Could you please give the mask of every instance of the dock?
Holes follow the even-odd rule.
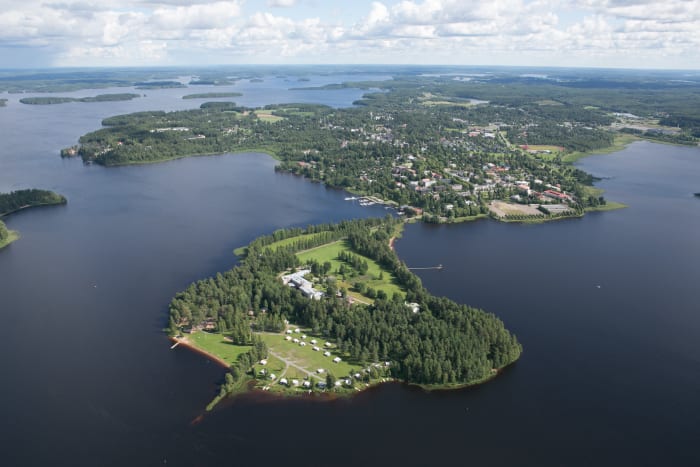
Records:
[[[443,265],[442,264],[438,264],[440,265],[429,267],[410,267],[407,269],[412,270],[439,270],[443,269]]]

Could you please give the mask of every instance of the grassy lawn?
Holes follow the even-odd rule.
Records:
[[[459,101],[437,100],[427,100],[422,102],[422,105],[430,107],[433,106],[451,106],[468,107],[472,107],[477,104],[467,101]]]
[[[395,283],[395,279],[391,273],[383,269],[374,260],[358,254],[352,251],[345,240],[331,243],[303,252],[297,254],[302,264],[310,261],[315,260],[321,264],[325,262],[330,262],[332,266],[330,274],[336,276],[338,286],[349,288],[356,282],[364,282],[367,286],[377,290],[383,290],[389,298],[395,293],[404,294],[400,287]],[[368,265],[368,269],[366,274],[353,277],[349,275],[342,276],[337,273],[342,263],[338,258],[340,251],[349,251],[366,261]],[[361,300],[368,302],[373,301],[367,297],[364,297],[358,294],[350,294]],[[384,277],[380,279],[380,274]]]
[[[254,112],[259,119],[266,122],[270,122],[272,123],[284,120],[284,117],[278,116],[265,111],[256,110],[255,112]]]
[[[284,247],[294,243],[300,240],[312,239],[318,236],[320,233],[312,233],[310,234],[304,234],[275,242],[265,247],[266,249],[275,250],[281,247]]]
[[[303,329],[301,334],[292,334],[293,338],[301,338],[302,333],[306,334],[307,345],[303,347],[290,341],[285,340],[285,334],[277,334],[267,333],[259,335],[271,351],[314,374],[320,380],[325,382],[326,372],[329,372],[337,378],[346,376],[364,366],[358,363],[353,365],[348,362],[346,355],[339,355],[337,347],[325,348],[325,339],[308,334],[308,329]],[[303,379],[308,375],[290,366],[287,374],[292,378]],[[315,338],[320,351],[313,351],[310,341]],[[339,356],[342,362],[335,363],[332,359]],[[331,352],[331,356],[327,357],[322,354],[327,350]],[[315,371],[320,368],[325,369],[324,373],[320,374]]]
[[[236,361],[238,356],[248,351],[252,347],[246,346],[235,345],[229,342],[225,341],[223,335],[216,333],[211,333],[199,331],[187,336],[189,341],[201,349],[217,356],[230,364]]]
[[[531,150],[540,151],[544,151],[559,152],[563,150],[563,148],[559,146],[551,145],[527,145],[528,149]]]
[[[585,208],[586,212],[591,212],[608,211],[620,209],[627,208],[628,206],[622,203],[611,201],[607,201],[605,205],[601,205],[596,207],[591,207]]]

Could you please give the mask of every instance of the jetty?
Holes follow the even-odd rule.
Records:
[[[438,264],[440,265],[429,267],[410,267],[407,269],[412,270],[439,270],[443,269],[443,265],[442,264]]]

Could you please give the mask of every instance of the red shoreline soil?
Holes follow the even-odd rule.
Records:
[[[181,346],[185,347],[195,352],[208,358],[223,367],[229,369],[230,365],[224,360],[220,358],[215,355],[203,350],[199,348],[188,340],[187,337],[178,338],[174,337],[170,337],[170,340],[177,343]]]

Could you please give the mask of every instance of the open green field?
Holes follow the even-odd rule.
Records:
[[[468,107],[472,107],[477,104],[467,101],[459,101],[437,100],[426,100],[422,102],[422,105],[430,107],[435,106],[451,106]]]
[[[273,115],[273,114],[267,111],[256,110],[255,112],[254,110],[255,115],[261,120],[263,121],[272,123],[280,121],[285,119],[285,118],[277,115]]]
[[[587,212],[593,212],[610,211],[620,209],[627,208],[628,206],[622,203],[611,201],[607,201],[605,205],[601,205],[594,207],[589,207],[584,210]]]
[[[285,340],[285,333],[263,333],[257,334],[267,345],[271,352],[297,366],[306,370],[320,381],[325,381],[327,372],[338,378],[347,376],[368,365],[353,361],[354,365],[347,361],[347,356],[339,354],[337,347],[324,348],[325,339],[308,333],[309,329],[302,329],[302,333],[290,335],[294,338],[300,339],[302,334],[308,336],[303,340],[308,344],[303,347],[298,344]],[[309,375],[290,365],[287,377],[292,374],[301,380]],[[320,351],[313,351],[311,342],[315,338]],[[327,357],[323,355],[323,351],[331,351],[331,356]],[[341,361],[337,363],[333,362],[334,357],[341,357]],[[323,369],[324,373],[317,373],[317,369]]]
[[[338,287],[344,287],[349,290],[354,282],[361,282],[378,291],[383,290],[389,298],[395,293],[404,294],[400,287],[397,285],[394,276],[388,271],[384,270],[374,260],[358,254],[352,251],[346,241],[341,240],[302,252],[298,253],[297,256],[303,264],[308,262],[314,260],[321,264],[327,262],[331,262],[331,275],[335,275]],[[344,263],[337,258],[341,251],[348,251],[366,261],[368,265],[368,269],[366,274],[353,277],[349,274],[343,276],[338,273],[339,267]],[[371,302],[371,299],[357,294],[349,293],[362,301]]]
[[[312,239],[319,236],[319,233],[311,233],[309,234],[304,234],[297,236],[281,240],[273,243],[265,247],[266,249],[275,250],[281,247],[284,247],[292,244],[300,240]]]
[[[546,105],[553,106],[562,106],[563,104],[561,102],[549,99],[545,99],[537,101],[534,103],[540,106],[548,106]]]
[[[559,146],[551,145],[527,145],[528,149],[528,150],[541,151],[546,151],[559,152],[563,150],[563,148]]]
[[[215,355],[230,364],[236,361],[240,355],[250,350],[250,346],[235,345],[230,342],[227,342],[221,334],[198,331],[187,336],[189,342],[204,351]]]

